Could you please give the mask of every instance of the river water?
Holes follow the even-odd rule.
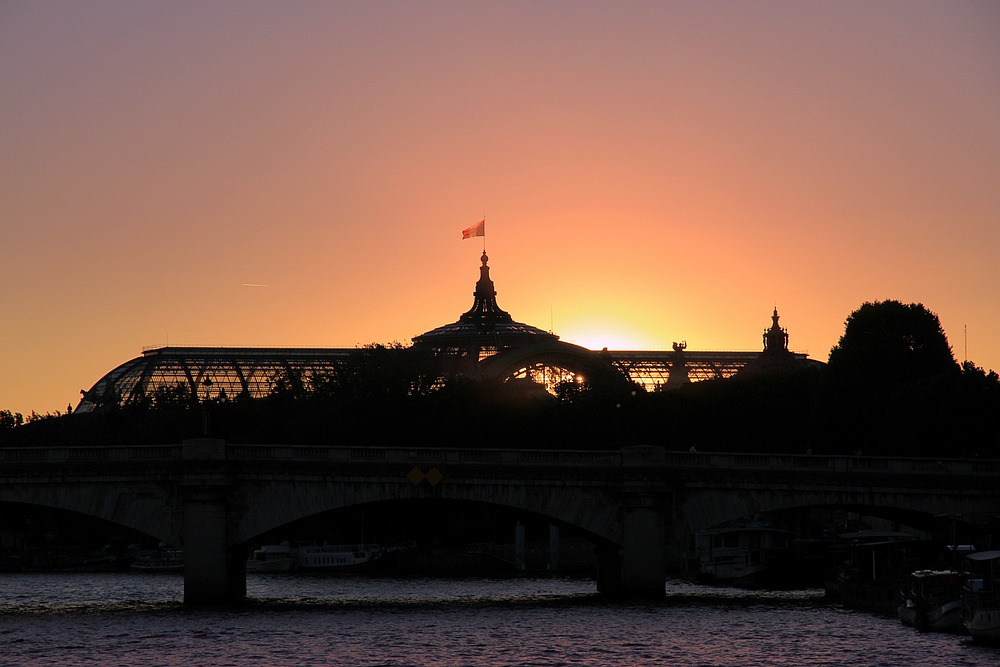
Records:
[[[311,666],[316,665],[405,666],[589,666],[672,665],[685,666],[810,665],[935,667],[964,665],[996,667],[1000,662],[1000,648],[976,646],[964,636],[919,633],[893,620],[822,603],[821,591],[753,592],[668,581],[663,602],[610,601],[594,593],[593,581],[555,578],[476,579],[414,579],[248,574],[248,603],[236,608],[188,609],[180,603],[184,586],[180,575],[113,574],[0,574],[0,665],[110,666],[151,665],[194,667],[205,665]]]

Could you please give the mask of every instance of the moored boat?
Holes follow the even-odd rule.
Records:
[[[297,556],[294,549],[286,541],[278,545],[264,545],[254,551],[246,564],[246,572],[269,573],[285,573],[295,571],[297,563]]]
[[[184,568],[184,552],[180,549],[163,549],[138,552],[131,564],[131,569],[136,572],[144,572],[148,573],[159,572],[182,572]]]
[[[365,568],[376,561],[382,554],[381,546],[374,544],[322,545],[300,545],[296,550],[296,569],[300,571],[325,572],[348,572]]]
[[[784,585],[783,577],[789,575],[792,542],[796,536],[793,532],[769,526],[751,525],[702,530],[695,535],[694,552],[689,555],[688,568],[700,581],[730,583],[737,586],[752,588]]]
[[[888,615],[898,615],[902,601],[901,592],[909,587],[912,573],[921,570],[939,569],[949,561],[949,552],[944,544],[936,540],[914,539],[890,539],[882,541],[855,541],[830,549],[831,566],[827,585],[827,593],[832,598],[838,599],[847,608],[860,609]]]
[[[954,632],[962,630],[962,607],[958,572],[951,570],[919,570],[911,573],[909,589],[902,591],[903,601],[899,606],[897,612],[902,624],[918,628],[922,631]]]
[[[962,578],[962,617],[964,625],[974,640],[994,642],[1000,642],[1000,550],[972,553],[964,559]]]

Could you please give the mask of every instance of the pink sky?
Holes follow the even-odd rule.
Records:
[[[461,241],[461,230],[487,215],[487,248],[500,306],[517,318],[589,347],[667,348],[686,339],[690,349],[758,349],[776,304],[793,347],[823,361],[843,331],[845,318],[865,300],[919,301],[939,315],[959,361],[966,354],[979,365],[1000,370],[1000,4],[993,2],[423,2],[5,2],[0,5],[0,213],[5,253],[0,269],[0,408],[23,412],[63,410],[104,373],[154,344],[335,346],[401,341],[455,319],[471,305],[482,239]]]

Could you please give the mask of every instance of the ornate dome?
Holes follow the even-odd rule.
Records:
[[[461,316],[457,322],[436,328],[411,339],[415,347],[433,349],[443,353],[466,354],[476,351],[480,358],[507,348],[548,341],[557,342],[558,336],[529,325],[515,322],[509,314],[497,305],[494,284],[489,275],[488,257],[484,251],[482,255],[481,276],[475,287],[473,307]]]

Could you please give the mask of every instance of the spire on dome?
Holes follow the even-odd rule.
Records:
[[[786,330],[780,327],[778,323],[779,316],[775,306],[772,317],[772,326],[763,333],[764,352],[783,352],[788,350],[788,334]]]
[[[496,302],[496,290],[489,274],[488,257],[484,251],[481,257],[480,279],[476,284],[473,307],[461,316],[457,322],[439,327],[413,338],[414,345],[442,349],[472,351],[474,357],[478,359],[483,350],[497,351],[505,348],[547,341],[558,341],[558,336],[526,324],[515,322],[509,313],[500,309]]]
[[[513,322],[511,316],[497,305],[494,284],[489,275],[488,257],[485,250],[481,257],[481,276],[476,285],[474,296],[475,300],[472,308],[460,317],[460,322],[475,324],[482,328],[490,328],[498,322]]]

